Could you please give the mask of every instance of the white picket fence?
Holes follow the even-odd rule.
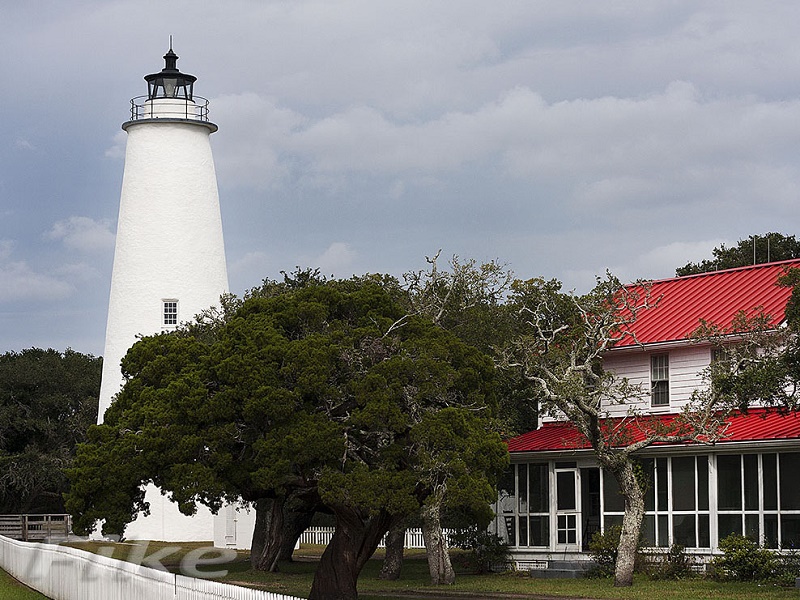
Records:
[[[336,528],[330,527],[314,527],[306,529],[300,538],[299,543],[312,544],[327,545],[330,541]],[[424,548],[425,546],[421,529],[407,529],[405,535],[404,548]],[[444,537],[449,540],[449,536],[450,530],[443,530]],[[385,537],[380,542],[379,547],[385,547]]]
[[[0,567],[18,580],[54,600],[300,600],[294,597],[175,574],[63,546],[23,542],[0,536]]]

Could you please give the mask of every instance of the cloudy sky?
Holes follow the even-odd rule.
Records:
[[[211,100],[211,118],[220,128],[212,137],[219,182],[231,291],[238,293],[297,265],[311,266],[338,277],[367,272],[401,273],[424,267],[426,254],[505,261],[519,277],[558,277],[570,288],[584,290],[607,268],[624,279],[668,277],[686,261],[707,258],[712,247],[769,231],[798,234],[800,183],[800,3],[781,1],[534,1],[227,0],[223,2],[124,0],[0,0],[0,343],[0,352],[38,346],[101,354],[126,136],[119,125],[129,117],[129,99],[147,92],[142,76],[160,70],[172,34],[180,70],[198,76],[195,92]]]

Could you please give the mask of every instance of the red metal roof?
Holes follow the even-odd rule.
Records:
[[[759,309],[771,317],[772,324],[778,326],[784,319],[784,309],[792,289],[777,285],[777,279],[790,268],[800,268],[800,259],[796,259],[682,277],[652,281],[651,299],[661,298],[655,308],[641,311],[632,327],[639,342],[645,344],[685,340],[697,329],[702,319],[722,327],[730,325],[735,315],[740,311],[752,312]],[[629,337],[625,337],[616,347],[632,346],[636,343]]]
[[[738,413],[727,419],[729,426],[724,437],[717,444],[734,442],[761,441],[800,438],[800,414],[796,413],[781,414],[774,410],[764,409],[754,409],[745,414]],[[590,447],[587,441],[574,427],[570,422],[553,422],[544,424],[541,428],[511,439],[507,443],[509,452],[546,452],[585,449]],[[641,417],[637,420],[630,419],[627,426],[635,441],[643,438],[643,433],[654,421],[664,423],[677,418],[677,414]],[[610,419],[605,423],[612,427],[616,424],[621,424],[622,419]]]

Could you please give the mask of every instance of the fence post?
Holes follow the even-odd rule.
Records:
[[[22,536],[23,540],[21,541],[28,541],[28,519],[27,515],[23,515],[21,516],[22,522]]]

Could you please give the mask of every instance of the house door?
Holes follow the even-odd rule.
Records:
[[[579,486],[579,472],[577,468],[560,469],[557,467],[555,471],[556,495],[556,526],[555,530],[557,551],[580,551],[580,539],[579,496],[578,492]]]

